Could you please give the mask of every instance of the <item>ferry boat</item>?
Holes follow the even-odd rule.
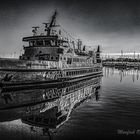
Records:
[[[100,46],[98,46],[96,51],[92,50],[88,51],[87,46],[83,45],[81,40],[76,41],[70,40],[73,38],[67,33],[67,37],[63,36],[63,32],[64,32],[56,22],[57,12],[55,11],[51,18],[50,23],[42,23],[45,25],[44,30],[41,34],[38,26],[34,27],[32,31],[33,35],[27,37],[23,37],[22,41],[29,45],[23,46],[24,52],[18,59],[8,59],[0,58],[0,85],[1,89],[6,88],[10,90],[13,89],[23,89],[44,84],[49,87],[58,85],[70,80],[74,80],[83,79],[95,75],[102,74],[102,61],[100,57]]]

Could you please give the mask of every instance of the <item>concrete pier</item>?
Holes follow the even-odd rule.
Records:
[[[109,61],[104,61],[103,64],[103,66],[113,67],[120,68],[125,68],[128,69],[126,68],[130,69],[128,68],[140,69],[140,62],[123,62]]]

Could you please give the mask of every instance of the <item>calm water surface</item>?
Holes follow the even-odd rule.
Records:
[[[140,71],[134,70],[126,70],[128,71],[117,70],[109,68],[104,68],[104,76],[102,80],[102,85],[100,93],[100,100],[97,102],[91,100],[91,101],[81,106],[74,112],[72,117],[66,125],[65,125],[67,129],[63,129],[63,134],[60,135],[74,136],[82,137],[91,137],[91,138],[100,136],[107,137],[116,137],[119,135],[139,136],[140,124],[140,81],[139,77]]]
[[[140,78],[139,80],[140,71],[136,70],[118,70],[110,68],[104,68],[104,75],[102,79],[101,88],[99,92],[100,97],[97,102],[94,98],[85,102],[76,108],[72,114],[69,120],[62,126],[58,129],[52,132],[53,134],[53,139],[78,139],[85,138],[93,139],[100,136],[105,137],[109,137],[114,138],[120,136],[140,136]],[[8,122],[4,122],[0,123],[0,136],[4,138],[7,134],[14,138],[16,134],[19,139],[47,139],[48,137],[43,137],[39,128],[35,128],[35,132],[31,132],[29,126],[23,123],[19,120]]]

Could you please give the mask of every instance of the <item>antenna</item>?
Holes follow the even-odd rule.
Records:
[[[48,28],[50,23],[41,23],[45,25],[45,28]]]
[[[48,30],[50,23],[41,23],[45,25],[45,27],[44,31],[48,31]]]
[[[32,26],[33,30],[32,31],[34,36],[37,35],[37,31],[39,27],[40,26],[34,26],[33,28]]]

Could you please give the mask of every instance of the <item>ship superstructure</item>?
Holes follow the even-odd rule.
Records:
[[[0,79],[2,84],[0,85],[8,85],[12,84],[13,85],[17,85],[22,84],[20,85],[29,84],[33,84],[38,82],[60,80],[58,81],[71,80],[77,78],[87,77],[88,76],[100,74],[102,73],[102,64],[100,56],[100,46],[98,46],[96,52],[95,50],[87,51],[86,46],[82,45],[82,41],[80,39],[76,42],[72,40],[67,37],[62,36],[62,30],[58,29],[60,25],[56,24],[56,22],[57,12],[55,11],[49,23],[42,23],[45,25],[44,32],[38,34],[39,26],[33,27],[32,33],[33,31],[33,36],[24,37],[22,41],[28,43],[28,45],[24,47],[24,52],[20,57],[18,60],[5,59],[1,59],[0,62]]]

